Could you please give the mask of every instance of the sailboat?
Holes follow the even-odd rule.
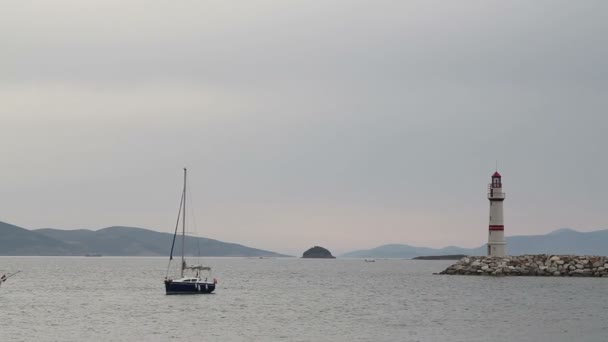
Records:
[[[0,288],[2,285],[2,283],[6,282],[6,280],[19,273],[21,271],[17,271],[15,272],[6,274],[2,274],[0,277]]]
[[[186,261],[185,256],[186,211],[186,197],[187,169],[184,167],[184,180],[183,191],[181,199],[179,212],[171,247],[169,262],[167,269],[167,274],[164,281],[166,294],[205,294],[213,292],[217,283],[216,279],[209,280],[211,268],[206,266],[198,265],[189,266]],[[180,215],[182,219],[181,249],[180,277],[172,280],[168,275],[173,255],[176,238],[177,239]],[[202,279],[202,272],[208,272],[209,277]],[[187,271],[190,275],[186,274]]]

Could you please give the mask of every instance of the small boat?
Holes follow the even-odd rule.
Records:
[[[375,262],[375,259],[364,259],[366,263],[367,262]]]
[[[203,294],[212,293],[215,289],[217,282],[215,278],[211,280],[211,268],[206,266],[198,265],[189,266],[185,260],[186,204],[186,199],[187,169],[184,167],[184,183],[179,212],[172,243],[168,267],[164,282],[166,293],[167,295],[174,294]],[[168,276],[169,271],[173,257],[173,253],[179,225],[180,215],[182,220],[181,247],[181,252],[180,275],[176,280]],[[208,277],[202,278],[202,272],[208,272]],[[191,275],[186,275],[185,272],[193,273]]]
[[[16,271],[16,272],[6,274],[2,274],[0,277],[0,288],[4,282],[15,275],[19,273],[20,273],[20,271]]]

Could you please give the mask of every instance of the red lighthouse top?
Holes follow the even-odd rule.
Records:
[[[502,187],[501,180],[501,176],[499,172],[497,171],[492,175],[492,179],[491,188],[500,188]]]

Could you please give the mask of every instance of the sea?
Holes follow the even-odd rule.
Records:
[[[216,292],[210,295],[165,295],[163,284],[168,258],[142,257],[0,257],[0,271],[22,270],[0,287],[0,341],[335,341],[565,341],[608,341],[608,278],[487,277],[432,275],[447,267],[452,261],[381,260],[366,262],[361,259],[318,260],[293,258],[204,258],[202,262],[213,267],[213,275],[218,281]]]

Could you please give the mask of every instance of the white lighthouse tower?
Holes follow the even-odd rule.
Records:
[[[503,204],[505,197],[502,186],[501,175],[496,171],[492,176],[492,181],[488,187],[488,198],[490,202],[489,233],[489,237],[487,246],[488,250],[488,256],[504,257],[506,253],[506,245],[504,235],[503,208]]]

